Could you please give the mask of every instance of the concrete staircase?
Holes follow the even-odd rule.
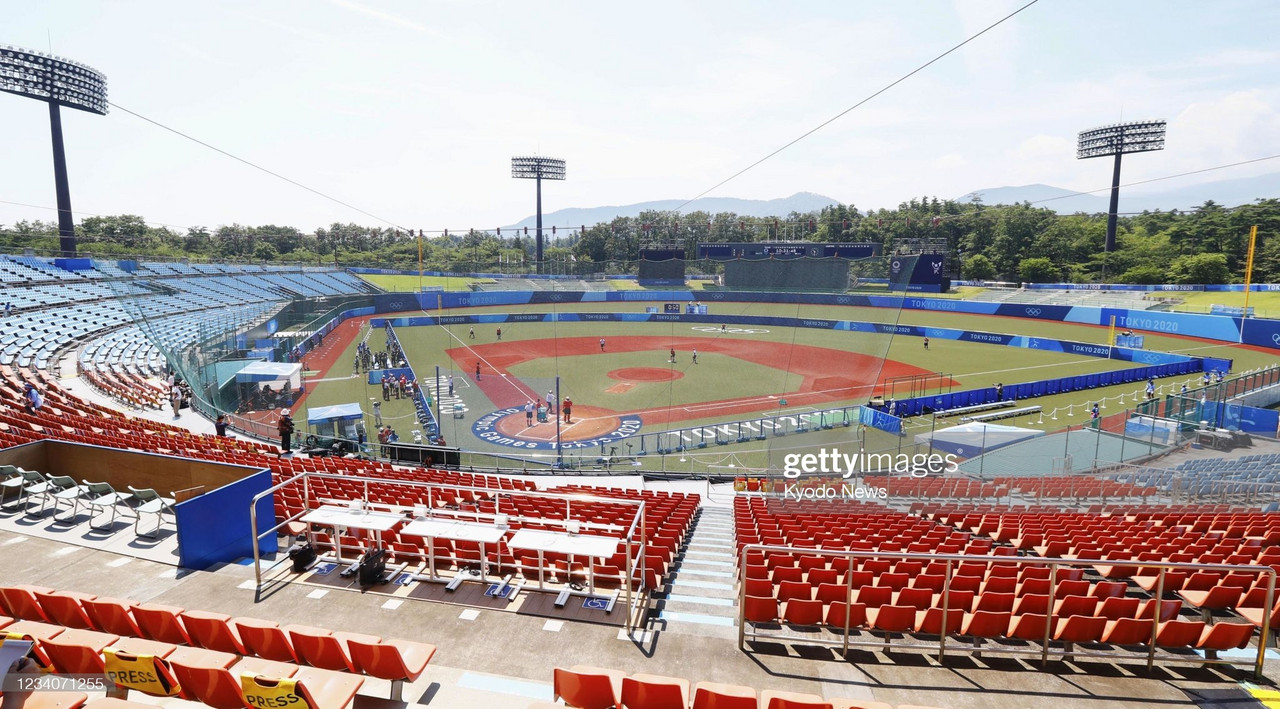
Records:
[[[730,508],[704,505],[700,509],[685,543],[673,560],[673,572],[664,593],[658,596],[653,617],[655,630],[730,638],[736,637],[737,597],[737,576],[732,512]]]

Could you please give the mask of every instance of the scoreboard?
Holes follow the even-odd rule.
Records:
[[[781,260],[803,258],[837,258],[855,260],[878,256],[881,252],[881,243],[822,243],[808,242],[774,243],[741,242],[739,243],[721,243],[699,244],[697,250],[697,258],[720,261],[743,260]]]

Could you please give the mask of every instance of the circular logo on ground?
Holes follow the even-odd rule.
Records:
[[[478,418],[472,426],[472,433],[477,439],[493,444],[521,450],[557,450],[555,420],[541,422],[530,428],[525,425],[525,412],[523,407],[507,407]],[[560,438],[560,449],[566,451],[602,447],[637,434],[642,426],[641,417],[633,415],[614,416],[608,430],[602,433],[594,432],[586,438],[574,438],[574,427],[582,423],[562,425]]]
[[[769,329],[757,328],[750,328],[728,327],[722,329],[718,327],[710,326],[693,326],[691,330],[702,332],[712,332],[717,333],[722,332],[732,334],[764,334],[769,332]]]

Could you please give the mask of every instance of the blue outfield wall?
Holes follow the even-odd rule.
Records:
[[[932,395],[896,401],[896,411],[900,416],[907,417],[934,412],[995,402],[999,400],[1015,401],[1116,385],[1142,382],[1150,378],[1160,378],[1198,373],[1202,371],[1204,364],[1202,360],[1189,360],[1099,373],[1004,385],[1001,398],[997,399],[994,387]]]
[[[699,293],[678,291],[573,292],[567,291],[458,293],[432,294],[384,294],[375,297],[374,311],[378,314],[419,310],[428,312],[439,307],[458,308],[485,306],[614,302],[702,302],[712,307],[708,322],[735,322],[730,316],[719,316],[715,312],[716,302],[799,303],[916,310],[1006,317],[1107,326],[1114,315],[1117,327],[1147,332],[1182,335],[1226,342],[1247,344],[1280,350],[1280,320],[1202,314],[1176,313],[1082,306],[986,303],[903,295],[892,296],[807,293],[785,293],[717,291]],[[489,320],[476,320],[472,322],[503,322],[501,315]]]
[[[179,543],[179,565],[184,568],[205,569],[219,562],[231,562],[253,555],[253,539],[249,509],[254,496],[272,487],[271,471],[263,470],[178,504],[174,506]],[[275,524],[274,495],[268,495],[257,502],[256,511],[261,533]],[[264,537],[259,543],[260,553],[269,554],[278,552],[277,535],[271,534]]]

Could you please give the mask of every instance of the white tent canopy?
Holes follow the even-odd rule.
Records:
[[[915,435],[915,443],[927,445],[931,442],[934,450],[955,454],[965,459],[1030,438],[1046,435],[1044,431],[1005,425],[977,422],[971,422],[928,433]]]
[[[235,376],[237,382],[246,383],[283,384],[286,380],[295,392],[301,387],[301,365],[297,364],[257,361],[249,364],[238,371]]]

